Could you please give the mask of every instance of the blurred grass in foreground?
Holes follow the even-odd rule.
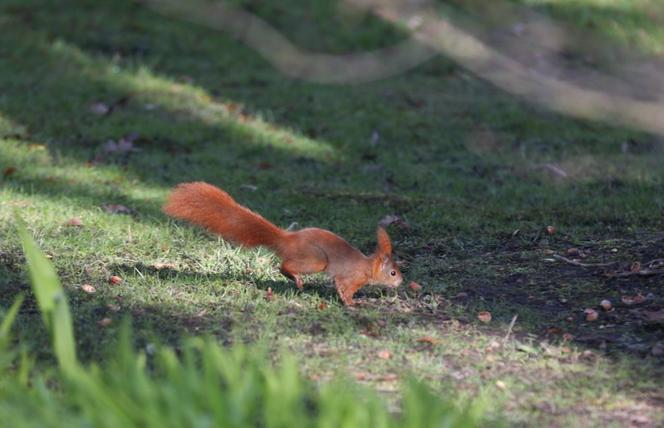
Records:
[[[17,226],[24,250],[34,292],[45,323],[51,334],[53,350],[60,367],[38,372],[30,363],[30,358],[23,353],[20,362],[8,339],[9,331],[22,300],[18,299],[5,316],[0,326],[0,414],[8,426],[86,426],[125,427],[138,426],[237,427],[254,426],[277,427],[309,426],[332,427],[420,427],[433,426],[470,427],[479,425],[481,412],[476,402],[460,409],[435,396],[427,387],[413,379],[404,385],[402,411],[393,414],[376,394],[352,383],[340,381],[318,387],[300,375],[297,362],[287,354],[282,354],[277,365],[270,363],[264,352],[242,346],[223,349],[214,341],[197,338],[188,340],[178,349],[157,346],[140,353],[132,349],[130,328],[125,323],[115,353],[101,366],[84,366],[77,360],[71,319],[64,293],[54,269],[28,232],[22,220],[18,219]]]

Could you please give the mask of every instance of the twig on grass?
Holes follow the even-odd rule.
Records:
[[[621,278],[635,276],[648,276],[664,274],[664,269],[652,269],[651,267],[655,265],[664,265],[664,259],[654,259],[643,264],[651,268],[647,269],[641,269],[632,271],[608,273],[605,275],[611,278]],[[585,268],[604,267],[612,266],[621,262],[616,261],[604,263],[583,263],[557,254],[553,254],[552,257],[556,259],[572,265]]]
[[[586,268],[597,267],[606,267],[614,265],[620,262],[615,261],[604,263],[584,263],[574,260],[565,257],[557,254],[552,255],[553,258],[567,263],[572,265]]]
[[[638,271],[631,271],[616,273],[612,273],[607,275],[608,277],[613,278],[621,278],[633,276],[649,276],[661,274],[664,274],[664,269],[643,269]]]
[[[512,332],[512,330],[514,326],[518,316],[518,314],[515,314],[512,319],[508,327],[508,330],[506,335],[503,340],[503,344],[507,343]]]
[[[645,263],[645,265],[651,268],[654,266],[652,265],[664,265],[664,259],[654,259],[649,262]]]

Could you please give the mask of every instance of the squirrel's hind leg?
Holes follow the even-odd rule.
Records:
[[[292,255],[287,258],[283,257],[280,271],[283,275],[293,280],[298,288],[299,289],[303,289],[303,281],[300,276],[302,274],[307,274],[316,273],[324,271],[327,266],[327,259],[324,253],[314,248],[314,251],[304,257],[299,254]]]

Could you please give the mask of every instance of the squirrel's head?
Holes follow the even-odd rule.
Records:
[[[403,278],[397,264],[393,261],[392,254],[392,247],[390,239],[384,228],[378,226],[377,235],[377,247],[376,251],[372,257],[373,265],[372,278],[370,282],[373,284],[379,284],[394,288],[398,287],[403,282]]]

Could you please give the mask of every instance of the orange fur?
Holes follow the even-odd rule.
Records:
[[[315,228],[308,228],[293,232],[282,230],[258,214],[239,204],[229,195],[219,188],[203,182],[181,183],[172,192],[163,209],[166,214],[205,228],[234,243],[249,247],[264,246],[273,250],[282,259],[281,272],[290,279],[294,280],[297,287],[302,288],[304,283],[299,275],[321,272],[327,272],[334,280],[338,294],[345,304],[352,305],[355,292],[366,284],[383,284],[394,287],[401,285],[402,277],[391,255],[391,243],[386,231],[380,227],[377,232],[378,245],[376,252],[370,256],[366,256],[340,237],[326,230]]]

